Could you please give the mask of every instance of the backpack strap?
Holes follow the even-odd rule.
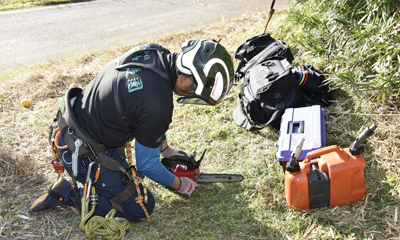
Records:
[[[118,70],[114,72],[114,76],[112,86],[113,93],[114,99],[115,105],[116,103],[116,108],[121,118],[122,122],[124,126],[129,127],[129,124],[122,112],[121,104],[119,99],[118,90],[118,78],[119,72]],[[116,63],[116,67],[120,66],[119,65],[119,58],[117,58],[115,59]]]
[[[269,46],[265,48],[259,53],[246,63],[245,64],[244,63],[242,68],[237,70],[237,77],[240,78],[244,76],[247,71],[255,65],[261,62],[267,58],[269,57],[276,56],[283,56],[284,52],[286,51],[286,47],[283,44],[283,43],[278,40],[277,40],[274,42]]]
[[[129,68],[136,67],[140,67],[148,69],[156,73],[161,76],[165,79],[170,83],[172,83],[172,80],[170,76],[163,72],[158,69],[151,67],[147,64],[139,63],[135,62],[131,62],[125,63],[120,65],[119,60],[118,60],[116,68],[116,70],[128,69]],[[134,52],[134,54],[138,54],[143,52],[146,51],[155,51],[159,52],[161,51],[165,51],[166,49],[160,46],[161,47],[150,47],[138,50]],[[165,68],[165,64],[162,58],[160,58],[161,63]]]
[[[158,69],[151,67],[147,64],[132,62],[121,64],[119,58],[118,58],[114,61],[116,61],[115,72],[113,81],[112,86],[115,104],[121,118],[123,125],[128,127],[130,126],[125,116],[122,111],[121,104],[119,97],[118,90],[118,75],[120,70],[127,69],[134,67],[139,67],[151,70],[159,75],[171,84],[173,82],[172,81],[171,77],[167,74]],[[156,48],[152,47],[154,48],[148,48],[139,50],[134,53],[140,53],[144,51],[158,51],[158,52],[163,50],[163,48]],[[162,64],[165,65],[161,57],[160,59]]]
[[[128,63],[116,66],[116,70],[128,69],[129,68],[136,67],[140,67],[148,69],[156,73],[165,79],[170,83],[172,82],[171,77],[165,73],[156,68],[150,67],[146,64],[133,62],[129,62],[131,63]]]

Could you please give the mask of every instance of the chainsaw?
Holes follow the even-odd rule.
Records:
[[[194,151],[188,155],[188,160],[163,158],[161,161],[164,166],[177,177],[186,177],[191,179],[199,183],[205,183],[228,182],[240,182],[245,178],[241,175],[237,174],[214,174],[204,173],[200,172],[200,165],[202,161],[206,151],[206,149],[204,149],[198,161],[194,158],[196,157],[196,151]]]

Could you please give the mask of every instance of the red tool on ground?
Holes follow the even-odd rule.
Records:
[[[205,183],[224,182],[240,182],[245,178],[241,175],[237,174],[209,174],[200,172],[200,164],[203,159],[204,155],[205,155],[206,149],[204,149],[198,161],[195,160],[196,152],[194,151],[189,155],[189,160],[173,159],[163,158],[161,161],[163,165],[177,177],[187,177],[199,183],[201,182]]]

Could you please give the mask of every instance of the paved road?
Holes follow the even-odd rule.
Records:
[[[183,31],[189,28],[194,29],[207,24],[238,16],[244,13],[263,11],[269,11],[271,0],[102,0],[79,3],[53,6],[49,7],[0,12],[0,71],[9,70],[29,64],[57,59],[74,53],[105,49],[119,45],[148,40],[168,34]],[[276,0],[275,9],[286,7],[289,0]]]

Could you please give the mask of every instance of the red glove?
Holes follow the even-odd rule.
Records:
[[[180,177],[180,186],[177,192],[185,197],[189,198],[197,187],[199,185],[192,180],[186,177]]]

